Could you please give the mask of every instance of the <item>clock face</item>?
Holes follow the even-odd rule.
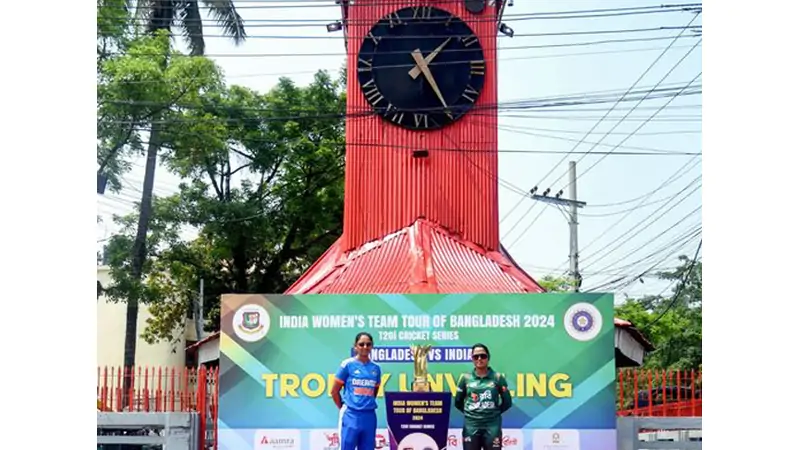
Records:
[[[357,76],[364,96],[377,114],[395,125],[414,130],[428,130],[441,128],[460,119],[474,106],[483,88],[486,66],[483,51],[478,38],[468,25],[448,12],[434,7],[419,6],[397,10],[382,18],[368,33],[361,46],[357,64]]]

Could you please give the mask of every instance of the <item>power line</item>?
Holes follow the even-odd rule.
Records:
[[[702,8],[702,3],[684,3],[680,4],[672,4],[614,8],[575,10],[553,11],[530,13],[503,13],[503,19],[518,17],[536,17],[545,18],[567,16],[582,16],[600,14],[610,14],[628,15],[635,13],[643,14],[658,11],[680,12],[685,11],[693,12]],[[309,8],[333,8],[340,9],[342,5],[330,0],[236,0],[235,9],[286,9]],[[371,5],[408,7],[407,0],[384,0],[382,1],[374,1]],[[437,5],[452,5],[463,4],[463,0],[438,0]],[[171,9],[172,6],[155,5],[147,8],[148,10]],[[207,5],[199,4],[198,9],[203,10],[211,9]],[[125,8],[112,5],[107,5],[103,8]],[[313,19],[297,19],[305,21]],[[251,5],[255,2],[259,5]]]
[[[599,213],[595,214],[591,213],[581,213],[581,218],[588,217],[608,217],[615,216],[621,214],[625,214],[627,215],[644,207],[665,202],[673,198],[670,195],[669,197],[665,197],[633,207],[626,209],[605,213]]]
[[[632,11],[623,11],[615,13],[600,13],[588,15],[584,14],[570,14],[566,13],[562,15],[543,16],[537,13],[503,14],[502,22],[514,23],[528,21],[589,19],[619,17],[637,15],[667,14],[697,12],[699,8],[688,7],[671,9]],[[341,19],[338,16],[326,19],[268,19],[250,18],[246,19],[246,28],[317,28]],[[342,21],[348,26],[361,25],[373,25],[376,21],[363,19],[348,19]],[[478,17],[468,19],[468,24],[473,24],[485,22],[498,22],[495,17],[484,18]],[[223,25],[212,23],[204,24],[204,27],[223,28]],[[135,23],[146,24],[148,19],[132,18]],[[447,23],[444,21],[431,20],[427,23]]]
[[[698,259],[699,253],[702,247],[702,238],[698,244],[697,249],[690,265],[681,283],[675,293],[672,300],[664,310],[652,321],[641,328],[643,332],[654,325],[670,311],[676,304],[688,281],[694,270],[694,268]]]
[[[533,225],[543,214],[547,209],[543,208],[539,213],[529,224],[508,247],[510,248],[514,246],[528,231]],[[533,203],[531,207],[523,216],[524,217],[529,213],[532,208],[537,203]]]
[[[584,263],[588,260],[595,259],[592,263],[584,265],[587,268],[608,256],[614,251],[630,241],[630,239],[636,236],[646,229],[653,225],[656,221],[671,211],[676,207],[685,201],[695,192],[700,189],[701,184],[698,184],[701,177],[697,177],[683,189],[677,193],[675,198],[680,194],[684,192],[694,185],[697,184],[697,186],[683,197],[664,211],[658,216],[654,218],[646,225],[640,227],[641,224],[651,217],[646,217],[631,227],[603,248],[588,255],[583,257]],[[701,207],[699,206],[682,220],[699,211]],[[669,203],[665,203],[655,210],[654,213],[664,208]],[[618,246],[608,249],[610,245],[619,242]],[[599,257],[595,258],[601,251],[609,249]]]
[[[556,169],[560,165],[564,162],[569,155],[574,153],[575,151],[585,140],[611,113],[639,83],[661,59],[684,33],[685,29],[680,32],[647,68],[628,89],[595,124],[572,148],[570,152],[566,153],[542,178],[535,186],[541,185]],[[698,17],[700,13],[696,13],[688,23],[687,27],[691,25]],[[530,224],[529,229],[543,213],[539,213]],[[507,218],[521,203],[519,202],[506,215]],[[628,112],[628,116],[643,101],[642,100]],[[522,217],[524,217],[534,208],[533,204]],[[599,144],[608,134],[607,132],[595,145]],[[616,124],[619,125],[627,116],[627,115]],[[658,84],[651,89],[657,89]],[[647,98],[646,94],[643,99]]]
[[[640,42],[647,42],[671,39],[675,39],[675,36],[664,36],[662,37],[617,39],[613,39],[567,43],[557,44],[547,44],[506,47],[497,47],[498,52],[552,48],[580,47],[589,46],[614,44]],[[342,58],[346,56],[355,56],[357,53],[347,52],[337,53],[229,53],[197,55],[176,55],[176,57],[195,58],[259,58],[278,57],[282,58],[299,57],[335,57]],[[137,53],[137,57],[148,57],[161,58],[164,54],[154,53]],[[449,50],[442,50],[441,53],[452,52],[463,52],[466,50],[473,51],[470,49],[453,49]],[[405,54],[405,51],[388,51],[379,53],[383,55],[395,53],[398,54]],[[109,52],[108,55],[123,55],[126,53],[116,52]],[[696,36],[681,36],[680,39],[685,38],[693,38]]]
[[[606,113],[572,149],[576,150],[589,135],[593,131],[602,123],[605,119],[645,77],[664,56],[683,34],[683,29],[656,58],[640,75],[622,96],[611,106]],[[548,176],[554,172],[566,159],[569,155],[565,155],[562,159],[557,162],[542,178],[536,185],[542,184]],[[691,21],[687,25],[687,27],[693,23],[700,14],[695,14]],[[602,137],[600,141],[601,143],[607,134]],[[657,89],[658,84],[652,88]],[[631,109],[631,113],[636,107],[636,106]],[[643,98],[647,98],[646,94]]]
[[[674,27],[670,26],[662,26],[661,27],[622,29],[579,31],[569,31],[538,33],[515,33],[513,39],[524,38],[558,37],[569,36],[638,33],[646,33],[683,30],[689,30],[697,32],[701,31],[701,26]],[[248,35],[247,39],[293,40],[343,40],[343,36],[327,35]],[[427,39],[466,38],[472,34],[447,34],[445,35],[389,35],[383,36],[381,40],[394,41]],[[181,33],[181,37],[188,38],[194,37],[213,38],[229,38],[229,36],[222,34],[190,33]],[[497,37],[503,39],[512,39],[502,34]],[[388,52],[379,52],[383,55]]]
[[[679,179],[687,173],[693,168],[700,164],[700,160],[696,159],[691,159],[678,169],[658,186],[654,189],[641,196],[626,202],[620,202],[617,204],[623,204],[632,202],[637,200],[641,200],[634,208],[634,210],[641,208],[643,205],[651,196],[667,187]],[[584,253],[609,232],[625,219],[628,215],[627,215],[619,219],[608,227],[580,250],[581,253]],[[676,194],[669,197],[674,199]]]
[[[700,205],[677,221],[673,225],[659,233],[643,244],[627,253],[613,262],[604,266],[601,270],[606,270],[634,254],[637,253],[645,248],[656,239],[664,235],[670,231],[676,226],[682,223],[700,211],[701,207]]]
[[[688,161],[674,173],[663,182],[656,188],[637,197],[622,201],[610,203],[587,205],[596,208],[619,206],[635,202],[640,200],[645,201],[655,193],[663,189],[678,178],[674,178],[680,172],[690,164],[694,162],[689,169],[690,169],[698,165],[701,161],[693,159]],[[616,223],[604,231],[598,239],[616,225]],[[597,240],[595,240],[582,249],[583,250],[591,246]],[[635,208],[643,206],[641,202]]]
[[[633,270],[643,264],[648,264],[654,258],[656,258],[663,253],[677,246],[679,247],[686,242],[687,239],[691,239],[694,235],[701,232],[702,228],[701,223],[695,223],[679,234],[679,237],[653,251],[647,255],[642,257],[635,261],[618,266],[614,266],[614,270]],[[653,267],[660,265],[673,254],[677,252],[677,249],[663,258],[652,266]],[[653,244],[651,243],[655,240],[653,239],[647,241],[645,245]]]
[[[575,142],[577,139],[534,132],[525,130],[524,127],[515,128],[499,124],[498,129],[502,131],[548,139],[558,140],[570,142]],[[620,146],[616,148],[623,148],[635,150],[647,151],[657,153],[673,153],[674,150],[657,149],[657,148],[638,146]],[[612,144],[598,143],[599,146],[610,147],[616,147]],[[593,142],[583,141],[586,143],[593,144]]]
[[[641,124],[618,143],[616,144],[615,148],[617,148],[625,143],[652,120],[676,98],[681,95],[677,94],[676,95],[668,99],[666,103],[653,113],[648,119],[644,120]],[[694,47],[688,51],[662,79],[662,81],[671,74],[674,69],[694,50]],[[577,177],[578,179],[583,176],[599,164],[603,158],[601,158],[584,171]],[[642,101],[638,102],[612,129],[616,129],[616,126],[626,119],[630,113],[634,111]],[[695,77],[687,86],[687,87],[701,76],[702,72],[699,72]],[[561,189],[566,189],[572,181],[566,185]],[[604,140],[602,137],[600,141]],[[583,158],[582,156],[579,161]]]
[[[633,275],[623,275],[590,288],[586,291],[593,291],[624,288],[628,286],[634,282],[651,273],[664,263],[665,261],[679,253],[684,246],[702,233],[702,227],[696,224],[691,226],[689,232],[684,232],[658,250],[645,257],[633,263],[618,267],[614,270],[633,270],[633,268],[667,251],[670,251],[664,256],[644,270]],[[651,239],[646,245],[652,242]],[[595,272],[605,272],[599,270]],[[625,282],[626,278],[630,280]]]
[[[546,55],[534,55],[519,57],[488,58],[487,61],[523,61],[541,59],[548,59],[563,58],[583,56],[593,56],[609,54],[636,53],[663,50],[663,47],[646,47],[646,48],[611,50],[603,51],[562,53]],[[310,70],[308,71],[282,72],[250,73],[225,75],[225,79],[233,79],[259,77],[278,77],[315,74],[319,71]],[[137,80],[127,81],[121,80],[120,83],[131,83],[133,84],[158,82],[150,80]],[[673,49],[687,48],[691,46],[676,46]],[[437,61],[433,61],[428,65],[436,65]]]
[[[599,98],[575,101],[565,98],[560,101],[553,99],[532,99],[505,101],[493,104],[489,103],[475,105],[470,110],[471,115],[477,116],[488,110],[490,115],[512,112],[523,112],[539,110],[548,111],[555,107],[568,107],[607,103],[613,98]],[[329,112],[324,112],[311,115],[291,115],[274,117],[242,118],[209,117],[197,118],[167,119],[151,122],[164,124],[175,123],[186,121],[194,123],[202,121],[219,122],[260,121],[264,122],[292,120],[358,118],[379,115],[381,111],[376,111],[370,107],[347,113],[339,109]],[[176,103],[172,105],[167,105],[159,102],[116,100],[109,100],[99,105],[148,106],[163,108],[173,107],[183,110],[209,111],[208,107],[204,105]],[[617,102],[639,100],[639,104],[646,100],[665,98],[673,99],[677,96],[689,96],[702,94],[701,88],[695,87],[688,93],[686,85],[676,92],[672,89],[664,89],[655,95],[617,99]],[[320,109],[303,109],[295,108],[287,109],[244,107],[239,107],[235,110],[267,114],[289,112],[318,112]],[[442,106],[432,108],[412,108],[402,110],[406,112],[442,112]],[[134,125],[141,121],[119,120],[104,120],[99,123],[113,123],[127,125]],[[656,113],[664,109],[663,104]],[[558,112],[575,112],[570,110]],[[682,116],[667,116],[671,117],[684,117]]]
[[[555,267],[540,266],[523,262],[517,262],[520,267],[537,271],[545,271],[550,272],[549,276],[561,276],[564,272]],[[626,276],[626,273],[622,273],[617,270],[603,271],[583,271],[582,269],[581,274],[587,276]],[[663,266],[655,269],[659,271],[670,271],[675,270],[678,266]],[[641,275],[644,277],[655,277],[659,275],[655,274],[648,274]],[[553,273],[557,273],[559,275],[553,275]]]

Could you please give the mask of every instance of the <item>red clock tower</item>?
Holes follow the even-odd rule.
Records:
[[[408,226],[418,219],[424,218],[481,247],[494,250],[499,250],[497,160],[497,93],[497,51],[498,7],[486,7],[481,13],[473,14],[466,10],[464,1],[443,0],[439,1],[407,1],[407,6],[430,5],[448,12],[464,21],[472,30],[483,50],[485,72],[483,89],[472,108],[458,121],[436,130],[409,130],[382,119],[379,114],[366,117],[348,119],[346,126],[347,153],[344,230],[345,245],[354,248]],[[348,116],[354,117],[372,109],[357,78],[360,48],[368,32],[383,18],[400,8],[397,1],[375,0],[362,0],[349,7],[347,34],[348,72]],[[453,52],[457,62],[469,63],[458,56],[459,48],[445,48],[443,52]],[[394,57],[398,63],[406,59],[413,68],[414,61],[403,53]],[[437,69],[449,70],[448,66],[431,67],[434,77]],[[415,36],[401,36],[395,38],[413,40]],[[429,87],[425,80],[419,80],[423,88]],[[441,22],[433,17],[430,22]]]
[[[341,0],[348,54],[345,209],[344,234],[289,288],[285,294],[436,293],[537,293],[545,290],[519,267],[498,241],[497,78],[497,37],[504,0]],[[643,352],[654,348],[630,322],[615,319],[618,366],[640,365]]]
[[[497,86],[497,37],[504,0],[354,0],[341,5],[348,57],[344,234],[286,293],[323,293],[544,292],[542,288],[514,263],[499,241],[498,221]]]

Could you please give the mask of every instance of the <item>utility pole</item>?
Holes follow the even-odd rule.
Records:
[[[578,209],[587,206],[585,202],[577,200],[577,186],[576,161],[569,161],[569,199],[560,198],[564,190],[558,192],[552,197],[548,196],[550,189],[546,189],[541,195],[535,194],[539,187],[535,187],[531,192],[531,197],[535,200],[553,204],[560,206],[569,206],[570,209],[568,221],[570,229],[570,248],[569,252],[570,270],[573,291],[578,292],[582,282],[582,277],[579,272],[578,255]]]
[[[570,270],[573,282],[573,291],[578,292],[580,285],[580,276],[578,262],[578,216],[577,193],[577,188],[576,161],[569,161],[569,182],[570,200],[573,200],[570,204],[570,218],[569,222],[570,230],[570,252],[569,256],[570,262]]]
[[[198,300],[194,302],[195,308],[194,307],[195,313],[195,326],[197,338],[198,341],[203,338],[203,329],[204,325],[203,310],[204,288],[204,281],[201,277],[200,282],[199,291],[199,295]]]

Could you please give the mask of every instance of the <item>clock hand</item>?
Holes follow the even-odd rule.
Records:
[[[433,89],[435,93],[443,105],[445,109],[446,114],[451,117],[451,115],[447,109],[449,108],[441,93],[439,88],[427,64],[427,63],[423,57],[420,49],[417,49],[412,52],[412,56],[417,64],[417,65]]]
[[[425,63],[430,63],[441,51],[450,41],[453,37],[449,37],[439,46],[427,56],[425,58]],[[421,72],[419,67],[415,65],[415,67],[411,69],[408,73],[413,79],[417,79]]]

